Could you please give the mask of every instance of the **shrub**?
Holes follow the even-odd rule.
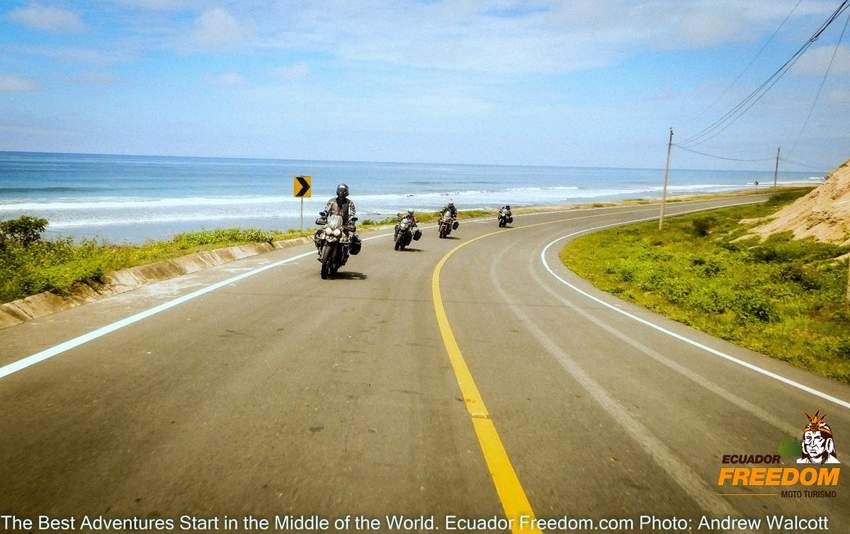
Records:
[[[741,291],[735,295],[733,303],[733,308],[741,322],[747,322],[755,320],[763,322],[772,322],[777,320],[779,316],[777,311],[772,301],[763,294],[753,291]]]
[[[663,296],[669,301],[673,303],[680,303],[685,302],[691,292],[691,286],[687,281],[680,278],[668,278],[663,281],[660,289]]]
[[[839,339],[836,345],[836,349],[835,351],[838,356],[844,359],[850,360],[850,337],[845,337]]]
[[[701,286],[690,294],[687,300],[688,307],[704,313],[717,314],[722,313],[731,307],[732,299],[729,294],[714,287],[709,287]]]
[[[48,224],[47,219],[23,215],[18,218],[0,222],[0,248],[5,248],[6,244],[10,242],[14,242],[26,247],[40,240],[42,234],[45,230]]]
[[[717,223],[715,218],[708,216],[696,218],[692,220],[693,231],[696,236],[704,237],[708,235],[710,231]]]

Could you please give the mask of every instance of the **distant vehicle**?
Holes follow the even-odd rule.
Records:
[[[446,211],[442,215],[439,221],[438,226],[439,238],[446,238],[450,234],[453,229],[457,229],[459,225],[450,212]]]
[[[350,227],[344,227],[342,215],[329,215],[323,211],[316,223],[324,227],[314,236],[319,253],[319,260],[321,264],[321,279],[331,278],[336,275],[340,267],[344,266],[348,260],[350,252],[350,234],[353,230],[353,225],[357,217],[350,218]]]
[[[509,206],[505,206],[499,210],[498,219],[498,227],[506,227],[506,225],[513,222],[512,214]]]

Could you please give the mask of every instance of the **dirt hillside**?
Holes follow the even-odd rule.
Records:
[[[764,237],[778,232],[792,231],[795,239],[811,237],[821,241],[850,244],[850,159],[827,176],[824,183],[786,207],[777,212],[767,223],[754,228],[751,232]]]

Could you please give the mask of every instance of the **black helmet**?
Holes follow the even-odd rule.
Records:
[[[449,201],[448,204],[449,207],[454,207],[454,205],[453,201]]]
[[[340,183],[337,187],[336,191],[337,197],[347,198],[348,194],[349,194],[349,190],[348,186],[344,183]]]
[[[506,209],[510,210],[510,208],[511,210],[510,205],[506,205],[506,207],[505,205]]]

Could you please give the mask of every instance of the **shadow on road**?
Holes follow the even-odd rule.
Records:
[[[422,249],[415,248],[411,248],[407,247],[407,248],[400,250],[403,252],[422,252]]]
[[[365,273],[357,272],[346,271],[342,271],[335,274],[332,279],[335,280],[365,280],[369,277]]]

